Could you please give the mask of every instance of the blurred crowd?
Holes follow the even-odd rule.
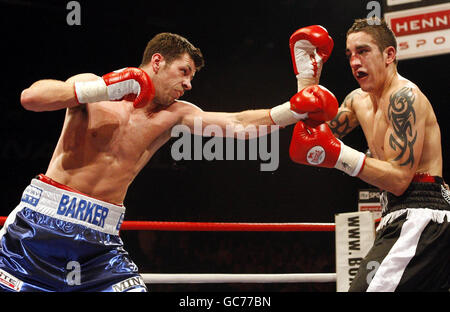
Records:
[[[335,257],[334,232],[316,232],[312,233],[302,232],[176,232],[150,231],[140,231],[138,232],[127,232],[123,236],[125,246],[142,273],[217,273],[248,274],[319,273],[335,273]],[[207,291],[223,291],[288,292],[336,292],[336,283],[266,283],[200,284],[149,284],[149,290],[159,292],[184,291],[188,292]]]

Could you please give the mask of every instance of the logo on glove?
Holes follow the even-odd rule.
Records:
[[[314,165],[319,165],[324,161],[325,157],[325,151],[322,146],[314,146],[308,151],[307,156],[307,160],[309,164]]]

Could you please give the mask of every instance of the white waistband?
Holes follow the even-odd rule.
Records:
[[[438,223],[443,223],[445,220],[450,221],[450,211],[444,210],[435,210],[427,208],[405,208],[389,213],[382,218],[376,230],[377,232],[383,228],[387,225],[393,222],[398,218],[404,214],[406,214],[407,219],[412,215],[416,214],[418,212],[422,213],[426,212],[430,214],[431,221]]]
[[[125,213],[125,207],[116,205],[98,200],[87,196],[56,187],[36,179],[33,179],[31,183],[23,193],[20,206],[29,208],[35,211],[57,219],[62,220],[81,225],[109,234],[118,235],[120,227],[123,221]]]

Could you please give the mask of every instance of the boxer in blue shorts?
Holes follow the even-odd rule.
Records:
[[[138,273],[136,265],[130,259],[118,235],[125,211],[125,207],[100,201],[65,187],[40,174],[24,191],[20,203],[9,216],[0,234],[1,239],[0,258],[0,289],[19,291],[146,291],[145,283]]]
[[[247,110],[237,113],[205,112],[195,105],[178,99],[192,88],[191,81],[204,64],[202,52],[181,36],[169,33],[158,34],[148,42],[139,68],[129,67],[99,77],[93,74],[78,74],[65,81],[47,79],[39,80],[21,93],[21,105],[28,110],[39,112],[66,109],[66,116],[60,137],[45,175],[33,180],[24,192],[20,204],[9,216],[0,236],[0,290],[13,291],[145,291],[146,287],[140,277],[136,266],[123,248],[118,232],[125,213],[123,202],[130,184],[159,148],[171,139],[171,129],[179,124],[193,132],[198,129],[195,120],[201,119],[202,129],[210,125],[220,128],[225,135],[229,128],[244,129],[250,125],[257,126],[263,125],[271,131],[294,123],[301,119],[310,119],[309,113],[313,113],[315,120],[322,118],[333,118],[337,110],[337,101],[329,91],[317,86],[323,58],[313,59],[308,54],[316,55],[316,45],[325,45],[330,53],[332,41],[325,29],[318,27],[303,32],[299,40],[303,43],[313,40],[304,54],[302,45],[298,45],[294,58],[299,55],[297,70],[308,70],[314,77],[303,84],[305,91],[287,102],[269,109]],[[313,31],[318,32],[323,40],[317,41]]]

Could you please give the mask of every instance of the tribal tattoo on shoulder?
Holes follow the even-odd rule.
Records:
[[[406,160],[399,165],[404,166],[410,164],[411,168],[414,166],[414,146],[417,136],[417,131],[414,130],[414,126],[416,121],[416,114],[413,105],[415,100],[415,96],[411,88],[405,87],[391,95],[389,102],[388,113],[388,117],[392,125],[394,133],[389,136],[389,143],[392,149],[401,153],[393,160],[397,161],[403,158],[406,153],[407,156]]]

